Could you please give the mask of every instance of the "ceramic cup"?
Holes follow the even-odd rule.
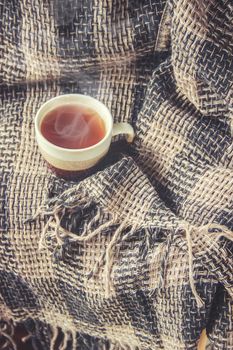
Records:
[[[131,125],[127,123],[119,123],[113,124],[113,118],[108,108],[103,103],[92,97],[79,94],[69,94],[65,95],[60,95],[49,100],[41,106],[36,115],[35,120],[35,132],[36,138],[40,151],[44,158],[50,166],[57,174],[61,174],[65,177],[70,174],[74,175],[84,171],[93,167],[105,156],[109,149],[111,142],[113,136],[120,134],[126,134],[126,139],[128,142],[132,142],[134,137],[134,131]],[[66,105],[74,105],[91,108],[96,111],[103,121],[105,126],[105,136],[97,143],[89,147],[80,149],[70,149],[61,147],[53,144],[44,137],[41,132],[41,124],[45,116],[52,110],[61,106],[65,106]]]

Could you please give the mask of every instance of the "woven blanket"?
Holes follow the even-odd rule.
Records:
[[[0,248],[0,348],[17,349],[12,331],[17,324],[22,324],[28,333],[27,341],[33,349],[152,350],[156,349],[173,350],[197,349],[201,333],[205,329],[212,348],[216,350],[233,350],[233,171],[232,121],[233,109],[233,3],[229,0],[0,0]],[[136,133],[134,142],[130,146],[122,137],[116,137],[106,158],[89,174],[76,181],[69,181],[58,177],[49,170],[38,149],[34,132],[34,118],[39,107],[50,98],[67,93],[80,93],[93,96],[109,107],[115,122],[130,122]]]

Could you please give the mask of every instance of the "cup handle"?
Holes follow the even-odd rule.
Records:
[[[118,123],[117,123],[113,125],[112,137],[120,134],[126,134],[126,140],[130,143],[132,143],[135,135],[133,128],[130,124],[124,122]]]

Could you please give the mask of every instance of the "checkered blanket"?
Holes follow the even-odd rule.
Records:
[[[197,349],[201,332],[205,329],[214,350],[233,350],[233,271],[232,266],[233,242],[233,148],[232,143],[233,83],[233,3],[228,0],[0,0],[0,263],[0,347],[4,342],[7,349],[16,349],[13,333],[16,324],[22,323],[30,336],[31,347],[35,349],[152,350],[156,349],[175,350]],[[114,139],[108,155],[90,175],[73,182],[56,177],[47,167],[38,149],[35,139],[33,121],[37,110],[45,101],[57,95],[73,92],[94,96],[108,106],[116,122],[127,121],[133,125],[137,136],[131,146],[125,143],[123,137]]]

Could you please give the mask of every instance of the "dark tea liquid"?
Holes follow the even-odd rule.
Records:
[[[64,148],[75,149],[81,149],[89,147],[98,143],[105,135],[105,126],[101,117],[93,110],[87,107],[76,105],[63,105],[52,110],[45,116],[41,124],[41,132],[44,137],[53,144]]]

